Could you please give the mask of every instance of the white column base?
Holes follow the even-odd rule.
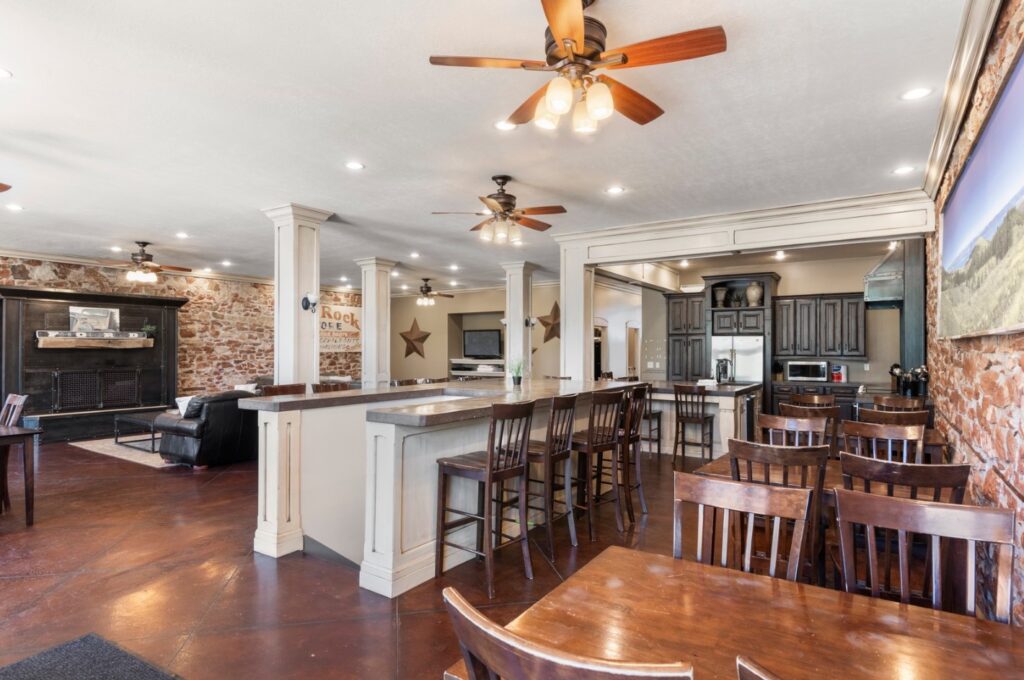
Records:
[[[253,545],[254,551],[275,558],[294,552],[302,550],[303,542],[300,507],[301,411],[274,412],[260,411],[258,417],[259,459],[257,525]]]
[[[255,552],[271,557],[277,558],[303,549],[303,535],[301,530],[293,530],[282,533],[275,533],[269,530],[257,529],[255,533],[253,546]]]

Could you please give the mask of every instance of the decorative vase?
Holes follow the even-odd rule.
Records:
[[[745,294],[748,307],[758,307],[762,305],[763,299],[763,287],[761,283],[754,281],[749,284],[746,289]]]
[[[715,303],[714,307],[725,307],[725,302],[726,296],[728,292],[728,289],[724,287],[718,287],[713,289]]]
[[[514,387],[520,387],[522,383],[522,376],[512,376],[513,383]]]

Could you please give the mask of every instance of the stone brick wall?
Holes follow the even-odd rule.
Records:
[[[1024,334],[985,337],[953,341],[939,340],[937,330],[937,298],[940,270],[937,233],[928,243],[927,319],[928,323],[928,363],[933,379],[930,392],[935,403],[937,426],[947,434],[958,462],[969,462],[973,469],[969,494],[974,503],[1016,509],[1018,513],[1016,558],[1013,579],[1013,619],[1016,626],[1024,624],[1024,430]],[[1024,41],[1024,0],[1009,0],[1004,6],[973,96],[973,100],[937,197],[937,207],[940,211],[966,161],[990,108]]]
[[[51,288],[102,293],[127,293],[187,298],[189,302],[179,312],[178,394],[187,394],[228,389],[237,384],[250,382],[255,376],[273,374],[273,285],[263,283],[184,276],[162,275],[155,284],[129,283],[120,269],[5,257],[0,257],[0,285]],[[321,372],[360,376],[361,357],[358,353],[321,353]],[[324,302],[357,306],[361,305],[361,294],[322,291]]]

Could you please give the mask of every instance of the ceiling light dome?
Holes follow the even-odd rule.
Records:
[[[534,123],[537,127],[548,130],[553,130],[557,128],[559,116],[549,111],[545,103],[545,99],[542,98],[538,103],[535,110]]]
[[[586,95],[587,110],[591,118],[597,121],[603,120],[611,116],[614,111],[614,104],[610,88],[605,84],[600,82],[596,82],[588,88]]]
[[[573,128],[575,132],[582,134],[590,134],[597,131],[597,123],[589,114],[586,101],[582,100],[575,105],[573,112]]]
[[[547,110],[556,115],[562,115],[567,113],[571,110],[574,99],[575,91],[571,81],[567,78],[563,76],[558,76],[551,81],[546,89],[545,100]]]

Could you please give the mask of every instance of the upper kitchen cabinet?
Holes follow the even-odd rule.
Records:
[[[863,296],[858,294],[778,298],[774,305],[774,355],[778,358],[803,357],[827,357],[866,358],[865,307]]]
[[[765,325],[771,322],[770,310],[779,278],[776,273],[758,273],[749,275],[704,277],[707,291],[705,301],[711,308],[711,332],[715,335],[771,335],[771,329]]]
[[[704,297],[703,293],[693,295],[674,295],[668,297],[668,334],[681,334],[704,333],[706,328]]]

